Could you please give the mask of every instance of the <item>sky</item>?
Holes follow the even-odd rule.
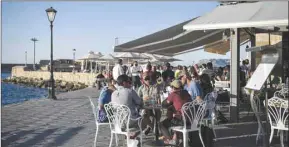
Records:
[[[35,37],[39,40],[36,44],[36,63],[43,59],[50,59],[50,31],[49,22],[45,10],[52,6],[57,12],[54,24],[53,40],[54,44],[54,59],[73,59],[73,54],[72,49],[76,48],[76,59],[80,58],[88,54],[89,51],[99,52],[106,54],[113,52],[114,38],[119,37],[119,44],[124,43],[155,32],[185,21],[195,17],[203,15],[213,10],[219,4],[216,2],[164,2],[134,2],[130,1],[124,2],[88,2],[90,1],[82,2],[78,1],[62,2],[53,1],[51,2],[2,2],[2,63],[25,63],[25,51],[27,51],[27,62],[33,64],[33,43],[30,39]],[[200,59],[221,58],[230,58],[230,54],[224,55],[219,55],[205,52],[203,50],[175,56],[184,61],[180,64],[189,64]]]

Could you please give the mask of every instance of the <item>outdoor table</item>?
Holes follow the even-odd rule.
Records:
[[[159,146],[164,144],[160,142],[159,141],[159,126],[158,128],[159,123],[157,119],[156,111],[154,110],[160,110],[162,109],[161,104],[157,104],[155,105],[148,105],[150,106],[146,105],[148,106],[145,105],[143,108],[143,109],[152,110],[153,110],[155,120],[154,123],[155,136],[155,140],[154,142],[150,142],[150,145],[153,146]]]

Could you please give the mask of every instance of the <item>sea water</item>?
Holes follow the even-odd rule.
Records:
[[[34,99],[44,98],[48,96],[48,90],[43,88],[30,87],[26,86],[8,83],[5,83],[1,82],[1,104],[4,105],[15,103],[21,103],[21,102],[29,100]],[[11,73],[1,73],[1,79],[6,78],[11,76]]]

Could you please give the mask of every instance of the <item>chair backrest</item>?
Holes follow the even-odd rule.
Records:
[[[213,91],[209,93],[204,97],[204,101],[206,101],[206,111],[207,109],[209,113],[208,118],[216,119],[215,118],[215,112],[216,102],[218,95],[217,91]]]
[[[129,126],[129,122],[131,113],[129,108],[127,106],[114,103],[107,103],[109,104],[105,104],[104,107],[109,121],[111,130],[113,130],[117,132],[122,132],[122,129],[124,129],[128,130]]]
[[[92,99],[93,98],[89,96],[85,96],[90,100],[91,108],[92,106],[92,111],[94,115],[96,125],[98,122],[98,110],[97,106],[96,108]]]
[[[274,93],[274,97],[281,97],[285,98],[289,93],[288,87],[287,89],[285,86],[282,86],[282,89],[279,91],[277,91]]]
[[[276,123],[277,127],[284,128],[285,128],[286,121],[288,118],[288,100],[286,100],[281,98],[275,97],[273,97],[268,100],[268,109],[269,115],[268,113],[270,123],[272,127],[273,122],[274,123]],[[264,100],[264,104],[265,106],[265,102]]]
[[[218,95],[217,91],[213,91],[209,93],[204,97],[204,101],[206,101],[206,109],[214,109],[216,105],[216,100],[218,96]]]
[[[199,102],[196,100],[194,101],[185,103],[182,107],[182,116],[184,124],[184,128],[188,129],[188,127],[195,127],[201,122],[203,118],[205,113],[204,114],[206,107],[206,103],[205,101]],[[186,125],[190,124],[189,125],[189,126]]]

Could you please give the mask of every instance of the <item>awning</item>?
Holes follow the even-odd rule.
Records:
[[[230,51],[230,40],[228,39],[226,40],[222,39],[224,40],[217,41],[213,43],[209,44],[207,44],[203,47],[205,52],[215,53],[217,54],[226,55],[226,53]],[[241,30],[240,38],[241,46],[249,42],[250,41],[249,38],[250,37],[246,32],[242,31]]]
[[[196,31],[187,31],[183,30],[183,26],[194,19],[192,19],[176,25],[171,27],[152,34],[120,45],[114,47],[114,52],[130,52],[147,53],[164,55],[171,56],[175,55],[177,53],[184,51],[202,46],[205,44],[212,43],[223,39],[223,30]]]
[[[218,29],[237,28],[241,28],[258,27],[260,28],[286,26],[288,32],[288,1],[261,1],[263,2],[248,3],[244,3],[233,5],[226,5],[217,7],[211,12],[190,22],[182,27],[186,30],[214,30]]]

